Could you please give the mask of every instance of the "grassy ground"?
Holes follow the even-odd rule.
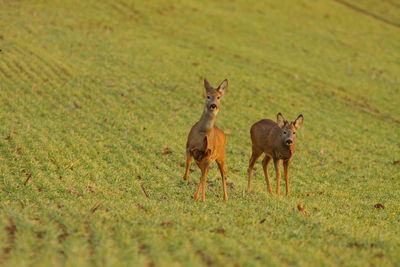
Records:
[[[217,1],[9,1],[1,0],[0,11],[0,263],[11,266],[52,265],[147,265],[151,266],[192,265],[347,265],[398,265],[400,261],[400,174],[399,167],[400,99],[399,2],[395,0],[377,1]],[[230,201],[223,203],[220,177],[215,165],[210,172],[206,203],[193,203],[192,198],[201,173],[193,165],[189,184],[182,181],[186,134],[202,113],[203,76],[215,86],[226,77],[230,83],[217,124],[228,134],[227,163]],[[298,151],[291,167],[292,198],[267,195],[260,164],[255,171],[253,195],[246,193],[246,172],[250,151],[249,127],[261,118],[273,118],[280,111],[290,120],[301,113],[305,116],[304,126],[298,133]],[[304,205],[307,215],[297,211],[297,204]],[[374,208],[377,203],[383,204],[385,208]],[[141,185],[145,187],[149,197],[142,192]],[[172,153],[162,153],[168,147]]]

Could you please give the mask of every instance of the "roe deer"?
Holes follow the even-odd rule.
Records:
[[[192,157],[195,159],[196,163],[201,170],[201,179],[197,190],[194,196],[195,201],[199,201],[199,194],[202,193],[202,201],[205,201],[206,191],[206,179],[210,165],[213,161],[217,162],[222,177],[223,193],[223,199],[227,201],[226,171],[224,167],[226,139],[224,132],[214,125],[217,113],[220,109],[220,101],[227,89],[228,85],[228,81],[224,80],[216,89],[211,87],[208,81],[204,78],[204,83],[206,94],[205,104],[203,113],[199,121],[191,128],[186,145],[186,154],[187,158],[186,163],[186,170],[183,179],[188,181],[188,175]]]
[[[272,190],[269,178],[267,167],[271,159],[273,159],[276,173],[277,184],[276,193],[278,196],[280,193],[280,168],[279,164],[281,160],[283,160],[285,183],[286,181],[286,195],[290,196],[289,179],[289,164],[295,152],[296,130],[299,129],[303,122],[303,115],[300,114],[295,121],[289,123],[289,122],[285,120],[281,113],[277,113],[277,122],[267,119],[261,120],[254,124],[252,126],[250,131],[252,143],[252,154],[249,162],[248,175],[248,190],[251,191],[251,182],[254,164],[261,154],[265,153],[265,156],[262,162],[267,188],[269,193],[272,193]]]

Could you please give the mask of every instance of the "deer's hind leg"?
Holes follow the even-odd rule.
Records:
[[[252,180],[254,166],[258,158],[259,158],[262,153],[263,152],[254,147],[252,147],[252,153],[251,157],[249,161],[248,174],[248,191],[251,191],[251,178]]]
[[[190,152],[188,150],[186,153],[187,160],[186,158],[186,168],[185,173],[183,177],[183,178],[185,181],[189,180],[189,172],[192,159],[192,156]]]
[[[268,155],[265,155],[264,160],[263,158],[262,164],[264,172],[266,182],[267,186],[267,189],[270,194],[272,194],[272,188],[270,182],[268,171],[268,165],[272,158]]]
[[[219,159],[216,161],[220,171],[222,180],[223,190],[223,200],[228,200],[227,190],[226,175],[226,171],[224,167],[224,160],[226,159]]]

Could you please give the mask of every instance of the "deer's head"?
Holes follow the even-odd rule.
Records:
[[[277,123],[281,130],[281,134],[282,142],[285,145],[290,146],[295,144],[296,135],[296,131],[300,128],[303,122],[303,115],[300,114],[295,121],[289,122],[285,119],[281,113],[277,113]]]
[[[228,81],[226,78],[217,88],[213,88],[205,78],[204,80],[204,84],[206,92],[205,103],[205,108],[207,112],[210,112],[216,115],[220,109],[220,101],[227,89],[228,85]]]

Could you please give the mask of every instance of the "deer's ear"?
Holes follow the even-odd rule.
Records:
[[[301,113],[293,123],[294,127],[297,129],[299,129],[303,123],[304,118],[302,114]]]
[[[228,87],[228,80],[226,79],[218,86],[217,91],[218,91],[223,95],[224,95]]]
[[[204,80],[204,86],[207,92],[211,91],[212,89],[211,85],[210,84],[206,78]]]
[[[281,113],[278,113],[277,116],[277,123],[280,128],[284,127],[287,122]]]

